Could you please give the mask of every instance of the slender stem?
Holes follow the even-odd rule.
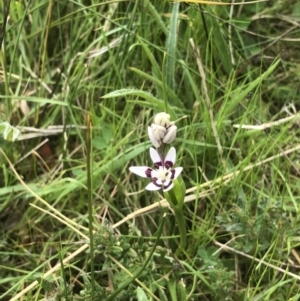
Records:
[[[61,248],[58,254],[59,255],[59,259],[61,267],[60,269],[62,276],[64,284],[64,296],[66,300],[67,301],[69,301],[67,289],[67,283],[65,269],[63,261],[62,249],[61,251]]]
[[[7,96],[10,95],[9,88],[9,83],[10,79],[8,80],[7,68],[6,55],[6,43],[4,43],[5,37],[6,28],[8,17],[10,13],[10,0],[8,0],[3,8],[2,23],[2,27],[0,33],[0,63],[2,66],[4,76],[5,92]],[[11,100],[6,98],[5,110],[6,116],[10,116],[11,108]],[[3,45],[3,52],[2,49],[2,43]],[[2,2],[5,3],[5,2],[6,1]]]
[[[162,69],[162,82],[163,90],[164,100],[165,108],[165,112],[168,112],[168,104],[166,88],[166,77],[165,73],[166,75],[165,65],[166,57],[166,53],[164,53]]]
[[[87,158],[86,156],[87,164],[87,177],[88,199],[88,209],[89,227],[90,249],[90,257],[91,279],[91,295],[93,301],[95,294],[95,286],[94,263],[94,245],[93,230],[93,226],[94,216],[93,211],[92,188],[92,154],[91,139],[92,141],[91,125],[90,114],[87,114],[87,133],[86,138]]]

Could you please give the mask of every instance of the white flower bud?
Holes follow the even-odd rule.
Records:
[[[171,122],[170,119],[170,115],[164,112],[159,112],[154,118],[154,123],[150,124],[152,125],[148,127],[148,135],[151,142],[156,148],[159,148],[162,144],[163,143],[169,144],[173,142],[175,140],[176,136],[177,127],[175,126],[175,122]]]
[[[157,114],[156,115],[154,119],[154,124],[162,126],[166,128],[168,128],[170,125],[170,115],[164,112],[161,112]]]
[[[159,125],[155,124],[152,124],[151,127],[153,135],[156,140],[161,140],[165,137],[167,130],[164,126]]]
[[[154,147],[158,148],[160,147],[162,142],[161,143],[161,139],[157,140],[157,138],[156,140],[153,134],[152,128],[149,125],[148,128],[148,135],[151,142],[153,146],[156,146]]]
[[[167,130],[165,137],[164,135],[163,142],[167,144],[168,144],[172,143],[175,139],[176,138],[177,126],[173,125],[171,125]]]

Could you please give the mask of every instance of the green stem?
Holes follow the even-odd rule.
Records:
[[[92,300],[94,300],[95,292],[95,284],[94,261],[94,237],[93,230],[94,214],[93,210],[92,187],[92,146],[91,144],[92,138],[90,114],[88,112],[87,117],[87,129],[86,144],[87,154],[86,158],[87,164],[87,177],[88,199],[88,211],[89,227],[90,249],[90,258],[91,280],[91,294]]]
[[[186,230],[185,221],[182,209],[179,209],[173,208],[175,215],[176,221],[179,228],[180,238],[180,242],[178,247],[175,253],[177,256],[182,253],[186,246]]]

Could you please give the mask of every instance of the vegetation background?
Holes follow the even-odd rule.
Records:
[[[222,1],[217,0],[212,4],[194,1],[178,3],[160,0],[118,1],[66,0],[19,1],[11,0],[1,54],[0,117],[23,131],[17,142],[0,141],[0,300],[210,300],[285,300],[296,301],[300,298],[299,211],[299,101],[300,41],[299,35],[300,1]],[[179,128],[175,145],[178,154],[177,165],[184,167],[183,178],[187,187],[185,217],[188,234],[186,250],[179,257],[174,255],[178,240],[178,229],[173,215],[164,202],[162,192],[145,192],[146,180],[129,173],[129,165],[151,165],[148,150],[150,146],[146,130],[156,113],[167,110]],[[2,35],[6,10],[9,0],[1,2]]]

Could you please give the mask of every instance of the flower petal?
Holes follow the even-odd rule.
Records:
[[[164,161],[164,165],[167,169],[172,168],[176,161],[176,149],[173,147],[171,147],[167,154],[165,159]]]
[[[159,166],[162,166],[162,161],[159,154],[158,153],[154,148],[150,148],[150,156],[154,164],[155,168],[157,168],[158,170]]]
[[[150,168],[146,166],[133,166],[129,168],[130,171],[135,174],[144,178],[148,178],[150,177],[146,174],[149,174],[149,169],[151,173],[153,171],[152,168]]]
[[[169,186],[172,182],[172,180],[170,179],[165,179],[163,185],[164,183],[164,188],[169,187]]]
[[[152,181],[155,185],[161,188],[163,186],[163,182],[162,179],[158,178],[154,178]]]
[[[177,178],[181,173],[183,170],[183,168],[181,167],[177,167],[173,169],[172,172],[172,178],[173,180]]]
[[[151,171],[151,178],[159,178],[159,171],[154,169]]]
[[[164,185],[163,191],[166,192],[172,189],[174,185],[174,183],[172,182],[170,182],[169,185]]]
[[[148,184],[145,188],[147,190],[151,191],[155,191],[160,189],[162,188],[156,185],[152,182]]]
[[[149,126],[148,127],[148,135],[150,140],[153,145],[154,146],[158,148],[159,148],[161,143],[157,140],[155,138],[153,134],[152,128]]]

